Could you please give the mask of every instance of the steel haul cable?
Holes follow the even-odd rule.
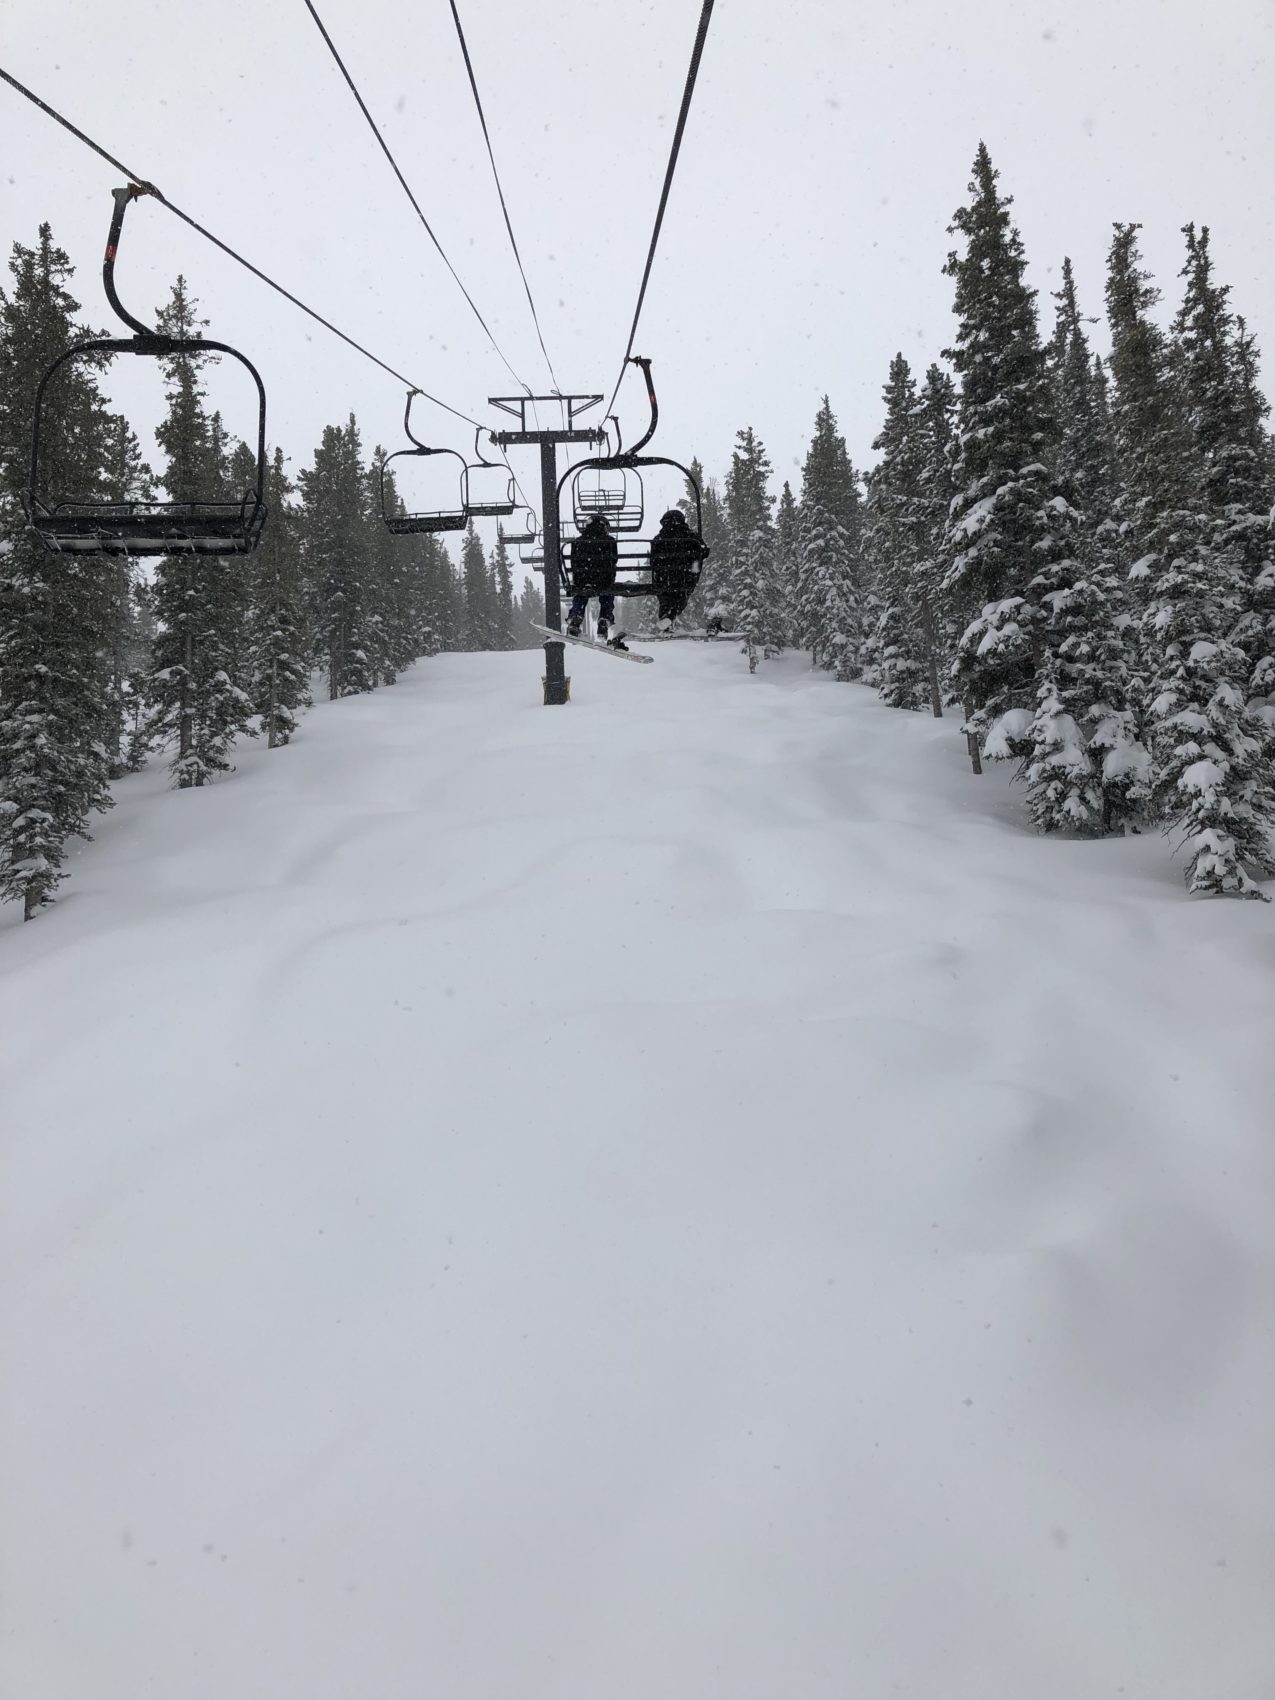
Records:
[[[486,321],[447,255],[392,154],[331,37],[311,0],[303,1],[393,171],[421,223],[499,357],[516,382],[530,395],[530,387],[518,374],[499,345]]]
[[[144,175],[133,171],[1,67],[0,78],[111,165],[131,182],[146,185],[159,203],[192,229],[299,309],[406,387],[416,389],[425,399],[468,424],[482,428],[479,422],[414,383],[266,274],[162,194]]]
[[[450,0],[451,10],[491,166],[507,231],[522,280],[541,349],[556,393],[560,393],[560,386],[546,347],[537,311],[513,230],[505,197],[494,157],[494,153],[466,40],[459,15],[456,0]]]
[[[714,0],[704,0],[695,40],[648,253],[629,336],[619,375],[604,417],[608,417],[612,412],[634,344],[645,295],[651,272],[699,68],[713,7]]]

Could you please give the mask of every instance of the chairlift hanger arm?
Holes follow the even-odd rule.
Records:
[[[651,371],[652,362],[650,358],[635,355],[630,357],[628,363],[636,365],[642,370],[645,381],[650,409],[650,419],[646,432],[629,452],[635,455],[639,453],[651,439],[657,427],[659,416],[658,404]]]

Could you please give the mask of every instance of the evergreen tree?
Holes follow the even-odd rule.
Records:
[[[110,757],[104,738],[113,719],[108,664],[118,587],[89,557],[45,552],[26,528],[19,497],[27,482],[30,425],[37,386],[45,369],[72,343],[88,333],[74,322],[79,306],[68,290],[73,268],[44,223],[34,250],[15,243],[10,261],[11,291],[0,290],[0,897],[21,901],[27,921],[48,903],[62,878],[66,839],[87,836],[90,815],[111,805],[107,785]],[[73,361],[49,384],[42,420],[42,466],[48,491],[84,498],[102,491],[101,443],[106,417],[91,369]]]
[[[860,648],[861,624],[849,541],[844,527],[815,501],[803,509],[801,532],[803,542],[801,618],[803,622],[802,641],[826,668],[835,668],[838,679],[846,682],[860,676],[862,669]]]
[[[1156,796],[1162,814],[1181,833],[1188,852],[1186,879],[1192,892],[1263,897],[1252,875],[1275,872],[1270,834],[1275,822],[1275,788],[1268,723],[1249,701],[1254,666],[1242,640],[1254,638],[1259,581],[1269,567],[1269,530],[1256,506],[1270,500],[1261,445],[1254,439],[1227,288],[1214,282],[1207,230],[1186,226],[1185,300],[1175,322],[1176,364],[1199,505],[1205,521],[1159,571],[1145,620],[1158,656],[1149,702]]]
[[[104,557],[97,563],[109,607],[107,635],[109,678],[107,723],[102,737],[110,757],[110,777],[115,779],[131,769],[126,742],[126,723],[134,716],[129,679],[149,665],[148,647],[139,649],[139,632],[134,595],[136,575],[131,558],[127,556]],[[114,502],[147,501],[154,498],[154,477],[142,454],[140,443],[122,415],[107,415],[103,444],[102,489],[103,499]]]
[[[496,626],[494,648],[507,652],[517,647],[514,630],[513,575],[508,546],[502,533],[498,533],[497,543],[492,557],[491,568],[494,580]]]
[[[1187,431],[1166,339],[1151,315],[1161,296],[1140,263],[1136,224],[1117,224],[1109,253],[1106,300],[1111,343],[1111,444],[1115,479],[1114,516],[1119,529],[1122,560],[1129,577],[1136,610],[1144,614],[1160,570],[1172,560],[1185,540],[1188,547],[1196,523],[1191,513]]]
[[[198,787],[231,768],[229,753],[237,735],[254,735],[252,702],[240,682],[247,677],[248,569],[243,558],[164,556],[157,565],[154,582],[154,606],[158,627],[148,688],[148,741],[174,743],[171,770],[178,788]],[[200,371],[207,356],[181,353],[163,360],[167,411],[155,435],[168,460],[161,480],[171,501],[226,500],[231,496],[231,448],[219,414],[207,414]],[[197,337],[205,325],[181,275],[156,321],[161,333],[184,339]]]
[[[287,744],[296,732],[300,710],[309,705],[308,637],[305,628],[305,589],[302,579],[297,517],[287,501],[295,488],[287,475],[283,453],[277,446],[269,465],[266,484],[268,523],[253,558],[256,572],[256,591],[251,623],[251,660],[249,694],[270,748]]]
[[[1024,765],[1030,811],[1039,829],[1102,833],[1126,822],[1141,809],[1147,793],[1150,759],[1139,738],[1132,698],[1134,631],[1117,570],[1118,533],[1112,518],[1111,464],[1104,377],[1093,361],[1079,309],[1070,259],[1065,259],[1049,359],[1057,433],[1053,451],[1057,487],[1078,500],[1083,511],[1069,515],[1055,497],[1060,530],[1071,518],[1073,525],[1067,552],[1046,562],[1029,587],[1041,609],[1036,702]]]
[[[518,601],[518,647],[524,649],[540,648],[543,640],[530,628],[534,625],[544,625],[546,614],[543,593],[534,579],[528,578],[524,582]]]
[[[844,437],[838,430],[829,397],[825,394],[816,415],[811,440],[803,466],[801,504],[803,509],[818,505],[843,529],[853,552],[859,547],[862,522],[860,479],[850,460]]]
[[[733,624],[748,635],[750,642],[762,653],[782,648],[787,620],[775,562],[777,541],[773,517],[774,499],[768,487],[772,469],[767,453],[750,426],[739,431],[725,486],[725,512],[730,568],[726,589]]]
[[[841,657],[834,663],[829,654],[824,653],[825,662],[843,671],[851,654],[851,676],[857,677],[875,661],[877,647],[872,629],[880,611],[876,589],[872,584],[864,548],[864,521],[860,477],[849,457],[844,437],[839,432],[829,397],[825,395],[817,412],[803,468],[800,509],[803,518],[818,507],[839,527],[849,552],[849,582],[840,626]],[[798,623],[805,631],[810,627],[809,616],[798,613]],[[859,629],[852,631],[844,624],[853,612]],[[799,585],[797,595],[799,611],[808,592]]]
[[[722,496],[716,480],[706,477],[701,462],[693,458],[689,469],[701,493],[698,512],[693,493],[689,487],[680,504],[692,529],[699,522],[702,526],[702,537],[710,552],[703,565],[700,579],[684,613],[684,621],[691,627],[704,627],[711,614],[725,617],[728,607],[728,589],[730,573],[730,541]],[[643,615],[654,624],[653,613]],[[649,629],[642,625],[633,629]]]
[[[770,554],[774,539],[759,524],[746,540],[732,539],[733,558],[730,590],[732,622],[743,635],[748,656],[750,672],[755,672],[759,659],[765,648],[768,624],[767,603],[770,591]]]
[[[312,468],[300,472],[302,561],[313,599],[312,629],[318,657],[327,670],[330,701],[373,689],[372,655],[376,643],[369,629],[369,547],[361,441],[353,413],[344,426],[325,426]]]
[[[929,658],[913,584],[915,569],[927,554],[929,514],[925,504],[922,480],[927,444],[927,425],[909,364],[900,352],[893,358],[884,392],[887,419],[872,446],[881,458],[868,480],[868,527],[864,542],[884,604],[877,625],[877,690],[889,706],[919,710],[930,696]]]
[[[1055,331],[1049,349],[1049,364],[1053,387],[1053,409],[1058,426],[1052,461],[1059,479],[1072,491],[1089,533],[1096,533],[1108,518],[1113,494],[1110,485],[1110,455],[1103,373],[1095,368],[1078,303],[1071,259],[1063,258],[1063,286],[1054,296],[1056,307]]]
[[[944,564],[942,554],[952,495],[951,463],[956,411],[956,390],[951,376],[936,363],[930,364],[918,401],[923,432],[918,477],[918,500],[922,549],[912,570],[912,589],[920,623],[926,661],[932,715],[941,718],[943,707],[956,701],[951,674],[951,662],[961,631],[943,593]]]
[[[492,614],[490,577],[484,548],[471,519],[466,529],[462,544],[462,572],[464,607],[464,648],[471,651],[483,651],[494,647],[495,634]]]
[[[367,593],[369,650],[373,685],[395,683],[399,674],[412,664],[421,652],[419,593],[413,582],[414,573],[411,547],[389,532],[382,519],[383,492],[385,509],[393,513],[403,509],[393,472],[383,470],[388,456],[385,448],[376,445],[365,479],[365,518],[368,571]]]
[[[144,580],[133,583],[130,597],[127,665],[124,679],[122,764],[126,772],[140,771],[151,748],[148,695],[157,631],[153,585]]]
[[[1010,197],[1001,197],[986,145],[979,143],[969,204],[956,212],[952,228],[965,239],[965,253],[951,252],[945,271],[955,279],[956,345],[948,354],[962,382],[952,464],[955,491],[944,542],[944,591],[968,623],[958,643],[955,668],[976,770],[978,739],[989,740],[989,754],[1023,757],[1029,752],[1026,737],[1036,709],[1036,659],[1042,640],[1043,613],[1032,583],[1044,569],[1059,569],[1073,554],[1074,511],[1043,461],[1055,436],[1048,371],[1036,324],[1035,293],[1024,283],[1025,261],[1021,239],[1009,219]]]

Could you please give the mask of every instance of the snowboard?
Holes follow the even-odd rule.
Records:
[[[608,643],[597,642],[583,637],[575,637],[565,632],[559,632],[534,622],[529,622],[532,628],[548,640],[574,644],[584,647],[596,653],[610,656],[641,664],[652,664],[653,657],[635,653],[627,649],[619,649]]]
[[[673,641],[721,642],[744,641],[745,634],[738,632],[711,632],[703,629],[681,631],[659,632],[622,633],[626,640],[638,643]]]

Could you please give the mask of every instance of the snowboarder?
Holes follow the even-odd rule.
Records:
[[[615,580],[618,557],[618,548],[604,516],[598,514],[590,518],[575,541],[571,555],[571,577],[574,593],[565,630],[571,637],[579,637],[587,604],[593,595],[599,600],[598,635],[605,642],[615,615]]]
[[[652,584],[658,595],[658,629],[666,633],[683,611],[696,585],[700,563],[707,557],[709,550],[698,535],[690,530],[683,512],[675,508],[663,513],[659,530],[651,544],[650,557]]]

